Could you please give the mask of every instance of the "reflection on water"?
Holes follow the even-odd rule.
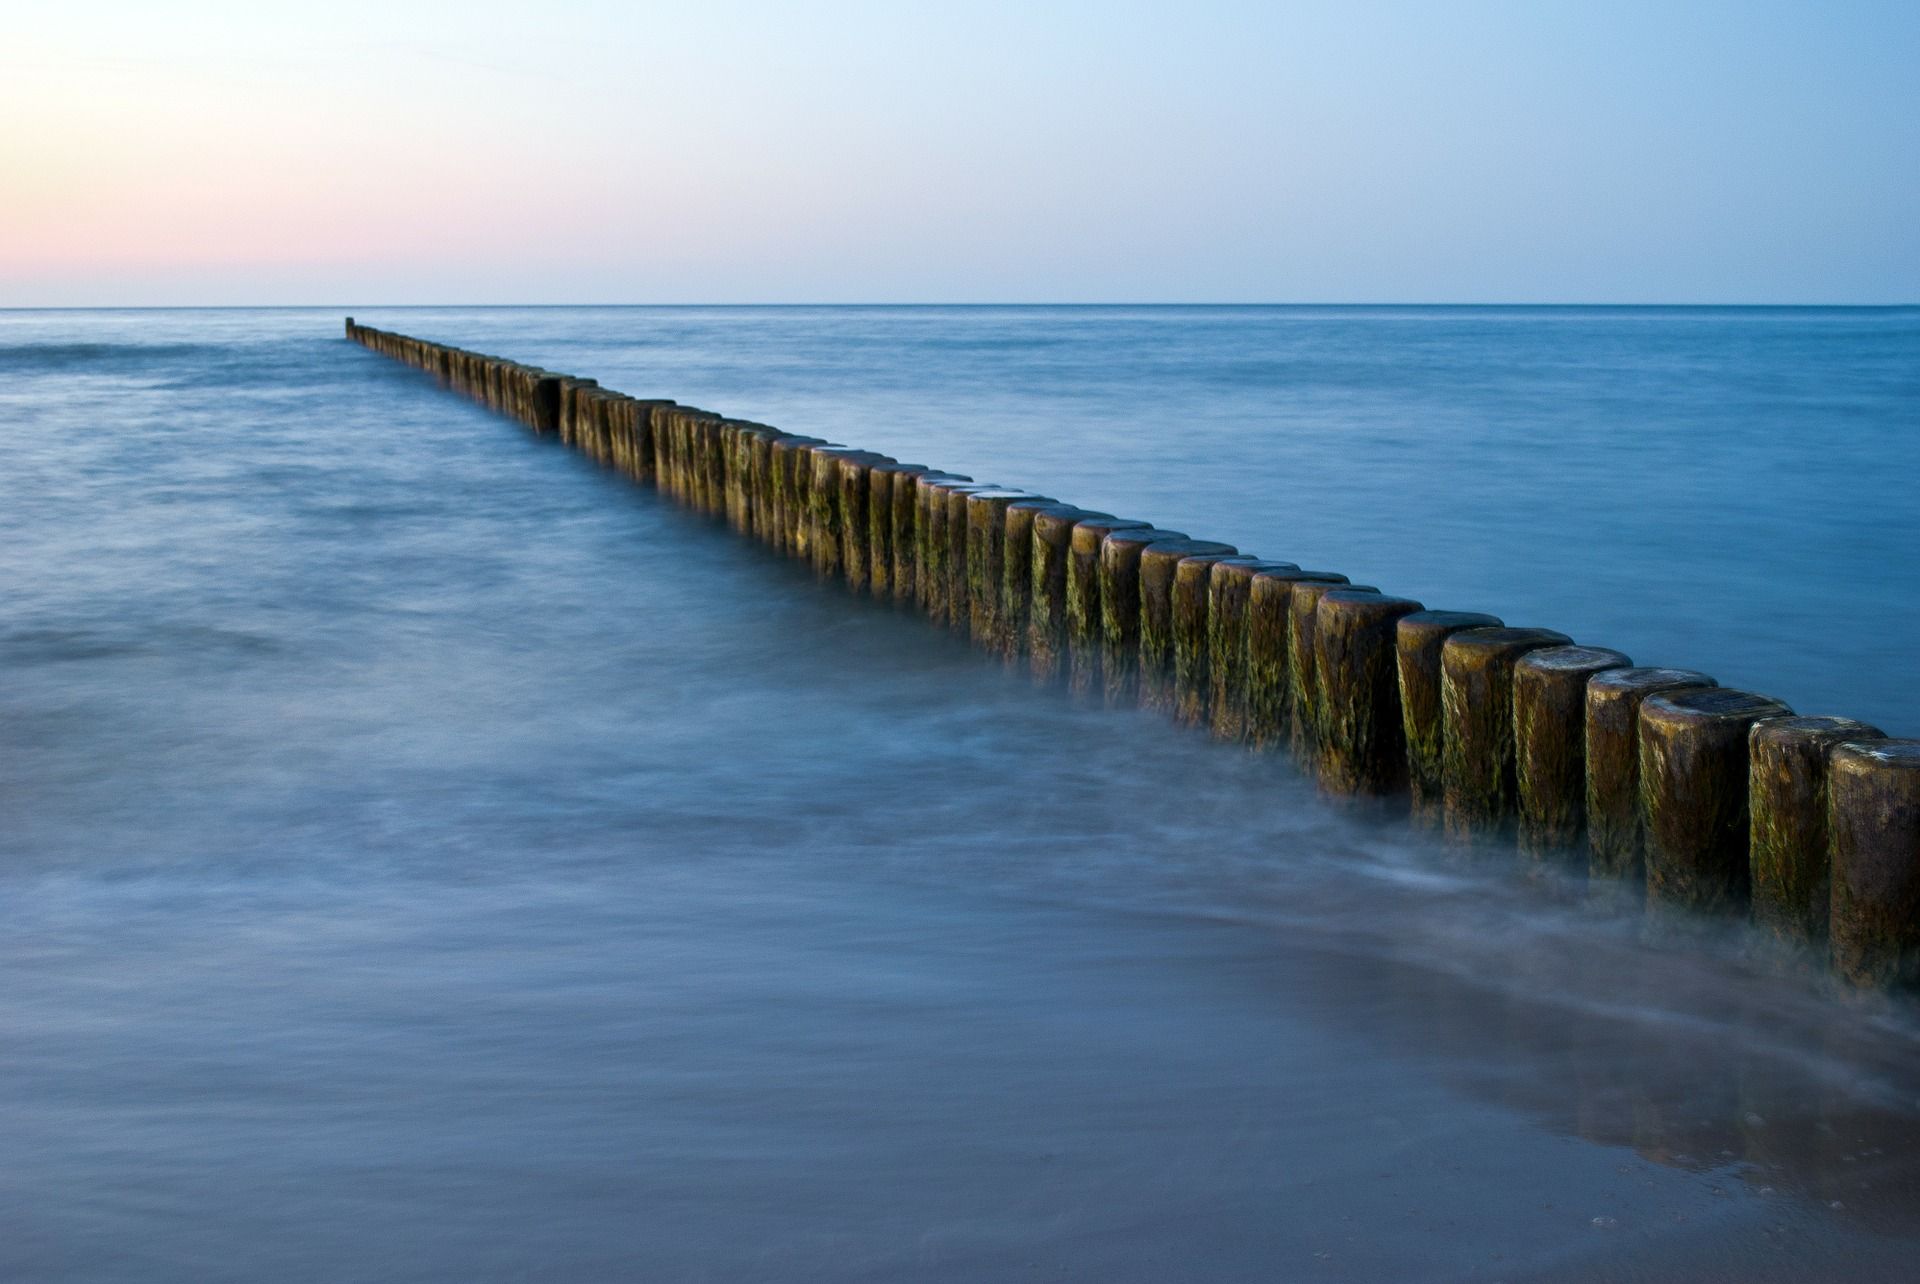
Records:
[[[0,474],[0,806],[0,1145],[0,1277],[25,1279],[928,1278],[1910,1279],[1920,1170],[1920,1029],[1909,1009],[1836,1004],[1815,978],[1780,974],[1744,934],[1667,946],[1508,862],[1325,805],[1282,764],[1034,685],[913,618],[864,605],[335,339],[331,315],[0,317],[0,420],[11,462]],[[491,314],[557,346],[571,313]]]

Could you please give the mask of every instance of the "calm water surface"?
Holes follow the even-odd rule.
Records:
[[[0,1125],[0,1280],[934,1279],[1910,1280],[1920,1240],[1920,1028],[1910,1012],[1840,1005],[1728,937],[1678,950],[1489,858],[1328,809],[1284,765],[1042,690],[909,617],[866,606],[339,339],[338,312],[0,313]],[[1483,610],[1920,735],[1909,640],[1920,633],[1920,313],[1909,311],[1130,309],[352,309],[360,321],[453,341],[1184,528],[1452,608]]]

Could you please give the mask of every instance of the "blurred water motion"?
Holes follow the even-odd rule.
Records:
[[[1643,941],[1638,920],[1591,913],[1575,888],[1326,807],[1281,764],[1033,686],[912,618],[865,605],[338,340],[331,312],[0,313],[0,592],[0,1031],[0,1277],[23,1279],[930,1278],[1911,1279],[1920,1166],[1920,1033],[1906,1009],[1840,1004],[1733,933],[1679,947]],[[1441,605],[1498,612],[1911,731],[1915,709],[1887,652],[1913,624],[1915,568],[1876,545],[1920,521],[1882,472],[1848,471],[1865,441],[1910,478],[1913,313],[1436,313],[530,310],[356,316],[1053,492],[1343,570]],[[1694,509],[1638,502],[1634,470],[1594,493],[1607,423],[1642,461],[1715,457]],[[1790,473],[1804,497],[1777,545],[1771,509],[1738,497]],[[1834,637],[1820,623],[1837,602],[1878,622]],[[1404,529],[1370,498],[1376,481],[1414,506]],[[1379,368],[1411,371],[1397,390],[1370,390]],[[1566,539],[1528,539],[1545,510]],[[1809,468],[1808,439],[1846,467]]]

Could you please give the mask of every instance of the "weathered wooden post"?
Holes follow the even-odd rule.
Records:
[[[1212,689],[1211,666],[1211,587],[1214,568],[1225,559],[1251,566],[1259,564],[1260,559],[1239,555],[1202,554],[1182,558],[1176,565],[1171,589],[1173,670],[1173,712],[1176,720],[1187,725],[1204,725],[1209,721]]]
[[[869,572],[870,589],[875,597],[885,600],[899,600],[896,577],[900,556],[896,542],[895,488],[910,486],[912,478],[929,471],[925,466],[889,461],[875,464],[869,470],[868,516]],[[907,509],[910,521],[911,505]]]
[[[1181,532],[1141,527],[1115,529],[1102,538],[1098,572],[1101,605],[1102,657],[1101,666],[1106,700],[1112,704],[1131,703],[1138,695],[1139,635],[1141,617],[1139,567],[1143,551],[1150,544],[1184,542],[1188,537]]]
[[[1208,672],[1211,684],[1209,726],[1215,737],[1235,741],[1247,738],[1249,638],[1249,602],[1256,574],[1300,572],[1300,568],[1291,563],[1229,557],[1213,564],[1208,587]]]
[[[1749,852],[1753,919],[1777,943],[1795,952],[1826,951],[1831,894],[1828,811],[1830,751],[1843,742],[1883,739],[1878,729],[1845,717],[1779,717],[1754,724],[1749,733]]]
[[[1066,580],[1072,531],[1079,521],[1112,516],[1064,504],[1032,509],[1030,540],[1031,554],[1027,643],[1031,672],[1040,681],[1056,681],[1063,677],[1067,651],[1067,603]]]
[[[1377,587],[1298,580],[1291,585],[1287,626],[1289,739],[1293,753],[1304,770],[1315,772],[1324,711],[1317,672],[1315,639],[1319,600],[1327,593],[1335,590],[1377,594]]]
[[[1597,673],[1630,667],[1632,659],[1618,651],[1599,647],[1570,646],[1539,649],[1522,656],[1513,670],[1512,687],[1520,850],[1536,858],[1572,852],[1580,845],[1585,835],[1587,682]]]
[[[922,474],[917,480],[916,531],[917,538],[916,589],[921,606],[932,621],[939,624],[948,624],[950,616],[950,590],[952,575],[951,542],[948,526],[951,496],[957,488],[997,489],[976,483],[960,481],[946,474]]]
[[[1033,497],[1028,492],[1006,488],[969,491],[963,495],[966,508],[966,593],[969,629],[973,642],[998,654],[1005,654],[1009,645],[1005,616],[1006,534],[1006,514],[1009,504]]]
[[[1645,833],[1640,800],[1639,713],[1645,699],[1664,692],[1714,688],[1716,680],[1702,673],[1674,668],[1636,667],[1605,671],[1590,678],[1587,688],[1586,754],[1589,887],[1598,897],[1629,900],[1641,897],[1645,878]]]
[[[1791,708],[1772,698],[1724,688],[1707,688],[1658,694],[1642,702],[1639,720],[1639,759],[1642,808],[1646,839],[1647,892],[1649,909],[1747,913],[1749,902],[1749,737],[1752,726],[1763,719],[1792,716]]]
[[[1033,551],[1033,526],[1041,510],[1060,506],[1060,501],[1047,496],[1017,500],[1008,506],[1003,521],[1003,558],[1002,613],[1005,623],[1004,657],[1011,660],[1025,653],[1031,623]]]
[[[1118,530],[1151,530],[1151,523],[1114,517],[1090,516],[1076,523],[1069,537],[1066,577],[1068,678],[1071,691],[1085,694],[1096,690],[1100,684],[1101,658],[1104,642],[1100,579],[1100,549],[1106,536]]]
[[[1447,638],[1442,647],[1443,761],[1443,795],[1446,829],[1451,836],[1462,838],[1503,824],[1513,812],[1516,795],[1512,710],[1512,672],[1519,659],[1530,651],[1571,644],[1571,637],[1546,629],[1491,627],[1459,631]]]
[[[1482,613],[1430,610],[1404,615],[1396,624],[1397,669],[1413,815],[1427,822],[1439,816],[1444,798],[1443,756],[1445,721],[1442,693],[1442,650],[1447,639],[1456,633],[1475,628],[1502,627],[1500,618]]]
[[[809,531],[808,542],[811,566],[822,578],[837,578],[843,574],[843,560],[840,463],[851,448],[835,446],[811,449],[812,474],[809,486]]]
[[[888,457],[871,451],[848,451],[841,455],[839,461],[839,523],[842,571],[848,586],[854,592],[863,594],[871,591],[872,560],[869,545],[871,522],[868,507],[871,483],[870,471],[874,466],[896,462]]]
[[[1832,859],[1831,954],[1834,971],[1852,986],[1910,989],[1920,984],[1920,739],[1890,739],[1842,744],[1833,750],[1829,764],[1829,819]]]
[[[912,603],[926,609],[925,586],[921,583],[920,565],[927,552],[927,533],[924,522],[928,501],[922,487],[938,481],[971,483],[972,479],[964,475],[933,469],[927,469],[910,476],[898,476],[894,485],[892,538],[894,553],[893,586],[896,603]]]
[[[1337,573],[1300,570],[1256,570],[1248,589],[1246,649],[1247,653],[1246,702],[1247,739],[1255,748],[1267,748],[1290,740],[1293,714],[1290,639],[1293,588],[1302,583],[1322,584],[1330,588],[1347,586],[1347,577]]]
[[[1137,656],[1137,688],[1143,707],[1172,710],[1175,698],[1175,585],[1179,563],[1187,557],[1217,557],[1238,555],[1234,546],[1213,541],[1187,540],[1146,543],[1139,553],[1138,571],[1140,611]]]
[[[1334,588],[1319,595],[1314,630],[1315,670],[1322,710],[1317,778],[1323,789],[1337,795],[1384,796],[1404,789],[1408,778],[1398,679],[1397,622],[1424,609],[1421,603],[1372,591]]]

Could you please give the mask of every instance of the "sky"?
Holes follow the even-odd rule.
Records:
[[[408,303],[932,302],[1409,302],[1920,303],[1920,3],[1381,2],[912,4],[673,2],[231,3],[10,0],[0,42],[0,306]]]

